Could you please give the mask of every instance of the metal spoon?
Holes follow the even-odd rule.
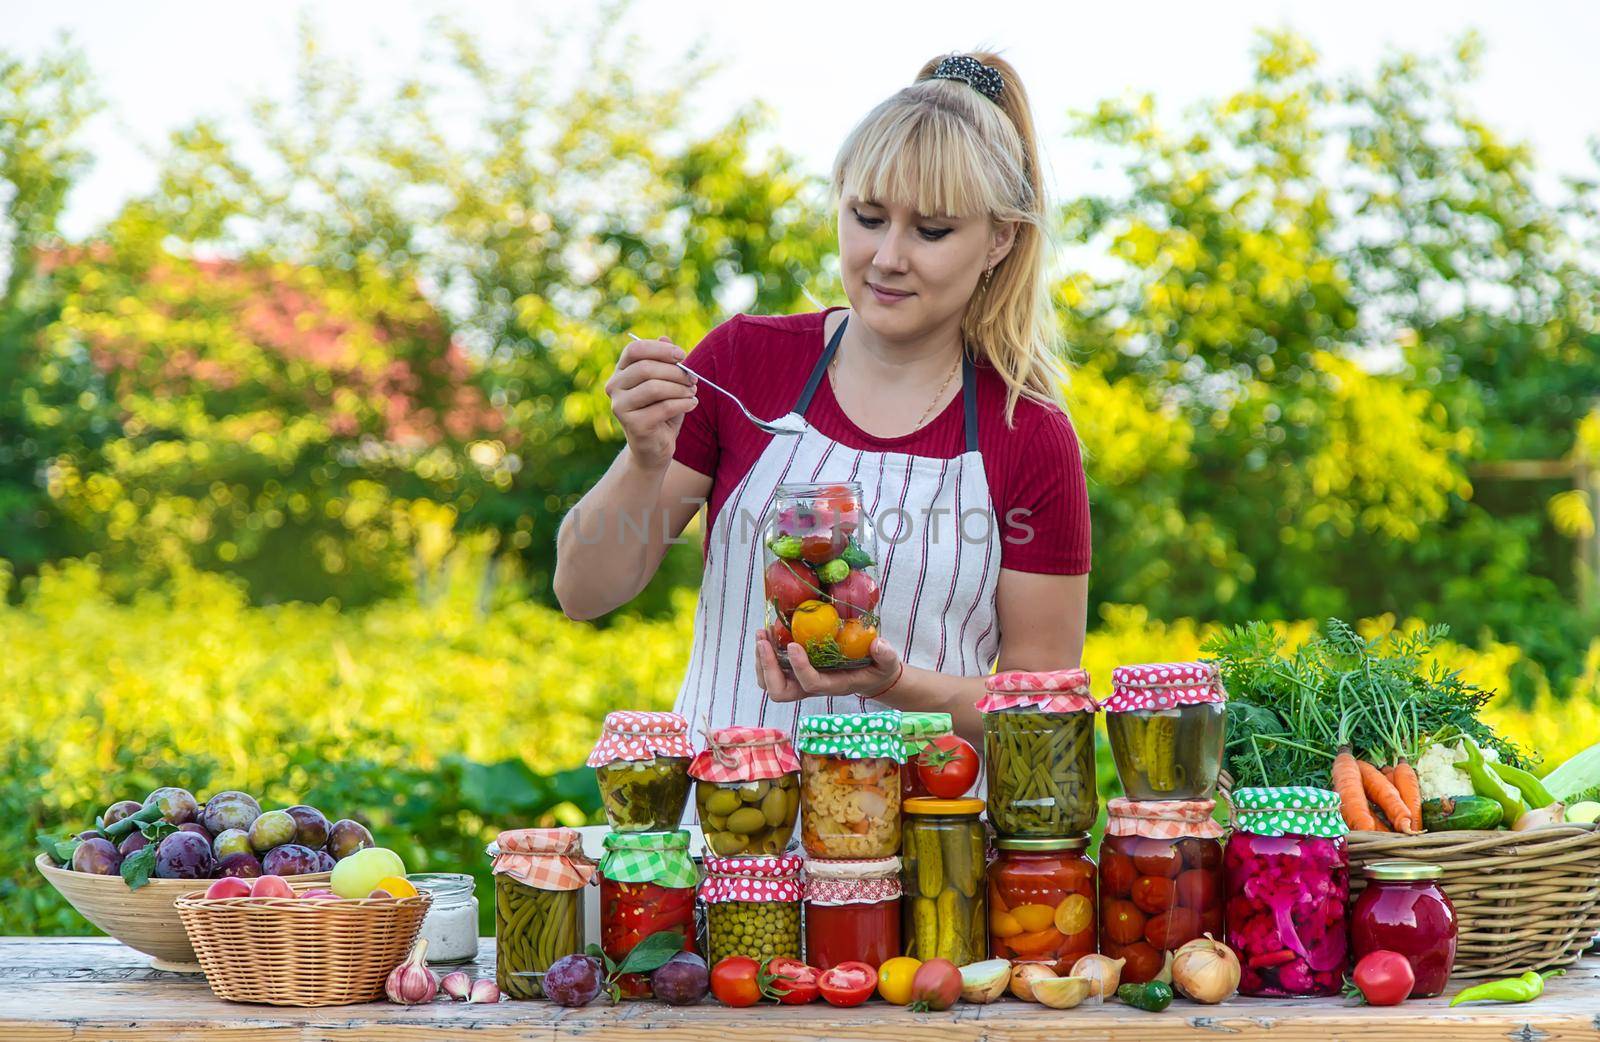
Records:
[[[744,405],[736,395],[688,367],[680,360],[674,364],[697,381],[705,383],[729,397],[745,416],[760,429],[769,434],[788,436],[797,436],[803,433],[803,428],[778,421],[768,421],[756,416]],[[642,339],[629,330],[628,335],[635,341]]]

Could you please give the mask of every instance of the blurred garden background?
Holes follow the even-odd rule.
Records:
[[[623,6],[546,18],[546,48],[507,59],[469,24],[429,23],[430,48],[380,90],[308,19],[277,62],[292,69],[292,88],[223,114],[197,85],[192,116],[156,149],[154,187],[132,190],[87,230],[68,220],[75,188],[97,170],[86,128],[116,103],[74,41],[0,51],[0,774],[0,934],[88,931],[31,868],[35,834],[86,826],[103,806],[168,783],[355,810],[416,870],[484,869],[483,843],[504,825],[584,820],[598,805],[582,758],[609,707],[669,707],[686,661],[700,560],[694,531],[633,606],[593,625],[566,620],[550,596],[555,527],[622,444],[602,387],[630,328],[691,344],[734,310],[777,314],[844,300],[832,276],[833,221],[817,164],[786,149],[758,82],[733,99],[708,87],[718,47],[667,55],[638,26],[659,13]],[[1236,51],[1203,56],[1231,87],[1182,106],[1142,91],[1138,69],[1048,120],[1070,127],[1044,144],[1093,152],[1107,177],[1056,183],[1057,305],[1076,368],[1068,394],[1087,455],[1096,547],[1086,665],[1102,686],[1113,664],[1192,657],[1215,625],[1268,618],[1299,640],[1330,615],[1359,621],[1364,632],[1447,622],[1444,663],[1497,693],[1490,719],[1549,764],[1600,738],[1600,161],[1558,176],[1472,102],[1475,78],[1495,40],[1455,28],[1350,69],[1320,59],[1314,36],[1268,27]],[[896,83],[929,54],[893,48]],[[879,96],[836,116],[840,136]],[[1596,120],[1575,95],[1572,119]]]

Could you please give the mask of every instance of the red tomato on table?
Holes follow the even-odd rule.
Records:
[[[807,964],[794,959],[782,958],[772,958],[766,965],[766,971],[773,976],[771,988],[778,993],[778,1001],[783,1004],[803,1004],[811,1002],[818,997],[819,989],[816,970]]]
[[[859,1005],[871,996],[878,983],[878,974],[875,968],[863,962],[847,961],[830,968],[821,975],[817,984],[822,996],[830,1005],[844,1007]]]

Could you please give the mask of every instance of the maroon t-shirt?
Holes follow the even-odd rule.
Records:
[[[1002,541],[1002,567],[1034,573],[1085,574],[1090,570],[1091,533],[1086,483],[1076,433],[1060,408],[1023,397],[1016,404],[1013,427],[1006,428],[1004,412],[1007,389],[998,372],[981,360],[976,365],[979,448]],[[826,345],[823,336],[826,312],[783,316],[736,316],[710,332],[688,355],[686,365],[739,396],[755,415],[772,420],[790,412]],[[675,451],[675,460],[714,480],[707,507],[706,539],[724,502],[774,438],[753,426],[723,394],[703,386],[695,409],[685,415]],[[939,415],[911,434],[889,438],[872,436],[850,420],[834,397],[830,374],[821,381],[804,416],[821,434],[850,449],[953,459],[965,449],[962,398],[959,393]]]

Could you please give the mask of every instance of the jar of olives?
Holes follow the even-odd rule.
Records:
[[[664,832],[679,829],[687,802],[690,782],[688,768],[694,753],[684,716],[668,712],[617,711],[606,715],[601,736],[586,762],[595,771],[608,821],[615,832]]]
[[[1211,796],[1219,775],[1225,740],[1226,694],[1213,665],[1204,661],[1120,666],[1114,670],[1112,695],[1105,703],[1107,732],[1122,787],[1129,798],[1142,801],[1200,800]]]
[[[706,857],[703,862],[708,876],[699,889],[706,910],[708,964],[714,965],[727,956],[747,956],[761,962],[778,957],[799,959],[801,951],[801,902],[803,893],[799,875],[804,861],[799,855],[789,854],[777,857]]]
[[[729,727],[707,733],[708,747],[696,756],[688,772],[695,781],[696,807],[708,850],[718,857],[782,855],[791,842],[800,804],[800,761],[786,734],[777,728]]]
[[[512,1000],[542,998],[540,978],[558,958],[585,951],[583,891],[594,879],[598,866],[583,854],[581,836],[575,829],[520,829],[501,832],[492,847],[495,896],[496,979],[499,990]]]

